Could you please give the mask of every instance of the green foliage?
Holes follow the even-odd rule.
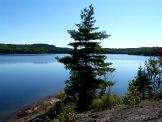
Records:
[[[74,122],[76,119],[77,112],[76,114],[75,110],[76,106],[74,103],[70,103],[65,101],[61,101],[57,102],[54,106],[54,107],[51,108],[46,114],[50,120],[57,119],[55,118],[59,119],[60,122]]]
[[[132,105],[136,105],[141,102],[139,101],[141,100],[139,94],[138,88],[135,84],[136,81],[134,80],[132,80],[129,84],[128,92],[126,96],[124,96],[122,101],[123,101],[124,104]]]
[[[152,89],[153,91],[151,84],[152,86],[152,82],[149,80],[148,75],[145,70],[144,68],[144,70],[140,67],[137,75],[135,79],[134,80],[131,85],[135,86],[137,89],[138,90],[140,99],[147,99],[151,97],[152,95]]]
[[[106,94],[104,95],[99,98],[97,98],[92,101],[91,108],[95,111],[99,111],[103,110],[110,109],[116,105],[120,103],[120,100],[118,96],[109,94]]]
[[[103,110],[103,102],[101,98],[96,98],[98,99],[94,99],[92,102],[91,108],[95,110],[93,111],[99,111]]]
[[[64,64],[66,69],[70,70],[70,76],[68,80],[66,82],[65,92],[66,94],[71,100],[76,102],[77,108],[81,111],[85,109],[88,109],[92,101],[96,96],[97,91],[103,90],[103,86],[105,86],[106,81],[104,80],[102,76],[109,72],[113,72],[113,68],[110,68],[111,63],[107,63],[103,61],[106,59],[106,56],[101,54],[103,51],[102,47],[101,47],[99,42],[95,42],[92,40],[101,40],[109,37],[111,35],[107,35],[105,31],[97,32],[98,28],[99,27],[94,27],[95,22],[94,17],[94,12],[93,7],[91,4],[88,9],[86,8],[82,11],[81,12],[81,23],[76,25],[78,29],[76,30],[68,30],[68,32],[74,40],[75,41],[68,44],[73,47],[73,49],[70,53],[70,55],[62,58],[58,58],[58,61]]]
[[[105,94],[110,94],[111,90],[111,88],[115,83],[116,82],[108,81],[106,82],[102,82],[104,83],[100,86],[99,95],[101,95],[101,96]]]
[[[160,63],[157,59],[151,58],[147,61],[149,62],[146,62],[145,67],[145,71],[149,80],[152,84],[152,86],[151,86],[153,90],[154,95],[155,94],[159,92],[159,94],[161,90],[162,92],[162,79],[161,75],[162,77],[162,72],[161,68]]]
[[[126,96],[124,97],[123,102],[127,104],[134,105],[139,103],[141,99],[149,99],[153,97],[153,98],[157,98],[157,99],[161,97],[162,85],[162,79],[161,74],[160,63],[157,59],[151,58],[145,63],[145,66],[143,70],[140,66],[137,75],[129,84],[128,92]]]
[[[62,105],[60,110],[58,116],[57,116],[60,122],[75,122],[76,118],[76,113],[74,109],[76,108],[75,104],[71,104],[73,103],[70,104]]]
[[[50,119],[51,121],[53,118],[57,118],[58,115],[62,105],[63,105],[63,102],[61,101],[57,102],[56,103],[46,114]]]
[[[140,67],[138,71],[137,76],[131,81],[129,83],[128,91],[126,96],[124,97],[123,102],[126,104],[135,105],[139,103],[141,99],[146,99],[151,97],[152,93],[152,89],[151,85],[152,85],[148,78],[148,76],[145,71],[145,70],[142,69],[140,65]]]

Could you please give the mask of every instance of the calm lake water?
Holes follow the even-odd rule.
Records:
[[[5,120],[13,115],[17,111],[25,106],[30,104],[36,101],[47,97],[56,94],[64,88],[64,81],[68,78],[69,74],[67,70],[64,69],[64,65],[57,62],[55,57],[59,56],[60,57],[65,56],[62,54],[46,54],[42,55],[0,55],[0,122]],[[124,95],[127,89],[129,80],[133,79],[137,72],[139,66],[144,64],[144,63],[149,57],[142,56],[124,55],[107,55],[107,61],[113,63],[112,67],[116,68],[116,71],[108,78],[113,80],[116,82],[111,91],[119,95]]]

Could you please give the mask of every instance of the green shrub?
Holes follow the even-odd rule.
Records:
[[[101,111],[103,108],[103,102],[101,98],[96,98],[98,99],[94,99],[92,102],[91,108],[95,110],[96,111]]]
[[[60,101],[56,102],[56,103],[46,114],[51,120],[58,117],[56,116],[58,115],[62,105],[63,105],[63,102],[61,101]]]
[[[117,96],[115,95],[103,95],[102,98],[103,104],[104,102],[104,106],[107,110],[107,108],[110,109],[114,106],[119,103],[119,100]]]
[[[49,118],[51,120],[56,119],[56,118],[61,122],[74,122],[76,119],[76,113],[74,109],[76,108],[76,105],[72,103],[65,103],[64,101],[60,101],[56,103],[55,106],[50,109],[46,114]]]
[[[57,95],[55,96],[59,99],[63,100],[67,97],[66,96],[64,91],[59,91]]]
[[[120,103],[120,102],[119,98],[115,95],[106,94],[102,96],[101,97],[101,98],[94,99],[92,102],[91,108],[95,111],[99,111],[103,110],[110,109],[114,106]]]
[[[60,110],[58,116],[57,116],[60,122],[75,122],[76,118],[76,114],[75,110],[74,110],[76,106],[74,105],[76,104],[74,104],[70,103],[72,104],[62,105]]]
[[[140,99],[139,93],[137,88],[134,86],[133,86],[129,87],[129,89],[127,95],[123,97],[123,102],[124,104],[133,105],[138,105],[136,104],[140,103],[141,100]]]

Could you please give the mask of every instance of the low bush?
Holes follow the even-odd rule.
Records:
[[[95,110],[96,111],[101,111],[103,108],[103,102],[101,98],[96,98],[98,99],[94,99],[92,102],[91,108]]]
[[[51,108],[46,114],[50,120],[57,119],[60,121],[58,122],[75,122],[76,118],[76,114],[75,110],[76,106],[74,103],[67,103],[59,101],[59,102],[56,103],[54,107]]]
[[[57,116],[60,122],[75,122],[76,118],[76,113],[74,109],[76,108],[76,105],[72,103],[71,104],[63,105],[62,105],[60,110],[58,116]]]
[[[58,115],[60,110],[63,103],[62,101],[60,101],[56,102],[56,103],[46,114],[51,120],[58,117],[56,116]]]
[[[136,104],[140,103],[141,100],[139,94],[138,89],[134,86],[133,85],[129,87],[128,92],[126,96],[124,96],[122,100],[124,104],[129,105],[138,105]]]
[[[91,108],[95,111],[99,111],[103,110],[110,109],[116,105],[120,103],[120,100],[116,95],[106,94],[104,95],[99,98],[97,98],[92,101]]]

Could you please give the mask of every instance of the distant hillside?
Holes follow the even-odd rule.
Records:
[[[106,48],[106,53],[113,54],[125,54],[134,55],[138,55],[153,56],[158,56],[160,52],[161,49],[162,51],[162,47],[143,47],[139,48],[122,48],[124,49],[120,48],[119,49],[117,48]]]
[[[67,53],[71,50],[67,48],[60,48],[53,45],[43,44],[30,44],[24,45],[20,44],[22,45],[10,44],[0,44],[0,54],[35,54],[50,53]]]
[[[0,54],[35,54],[52,53],[69,53],[71,49],[67,48],[63,48],[54,46],[55,45],[41,44],[19,44],[21,45],[15,44],[0,44]],[[160,50],[162,50],[162,47],[143,47],[139,48],[109,48],[105,48],[105,54],[122,54],[137,55],[154,56],[160,55],[159,54]]]

